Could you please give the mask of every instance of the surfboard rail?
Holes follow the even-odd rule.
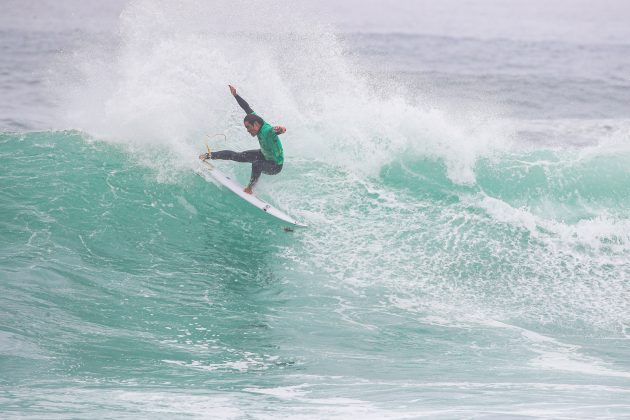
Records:
[[[230,177],[226,175],[209,162],[205,160],[203,162],[208,170],[208,172],[215,180],[246,201],[264,212],[282,221],[298,227],[307,227],[307,225],[300,222],[253,194],[245,193],[241,185]]]

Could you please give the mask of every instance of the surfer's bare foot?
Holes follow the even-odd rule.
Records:
[[[248,186],[247,186],[243,191],[248,194],[253,194],[252,187]]]
[[[208,160],[206,159],[210,159],[210,153],[206,153],[199,155],[199,159],[203,161]]]

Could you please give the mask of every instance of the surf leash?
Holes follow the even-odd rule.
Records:
[[[227,142],[227,137],[226,135],[222,133],[217,133],[219,134],[210,135],[206,135],[207,139],[205,142],[205,144],[207,151],[207,159],[209,159],[211,154],[211,150],[208,144],[208,140],[218,136],[223,136],[225,141]]]

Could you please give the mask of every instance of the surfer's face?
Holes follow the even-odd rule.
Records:
[[[244,124],[245,127],[250,134],[252,136],[256,136],[260,128],[260,124],[256,122],[255,122],[252,124],[246,121]]]

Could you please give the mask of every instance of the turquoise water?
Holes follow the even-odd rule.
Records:
[[[628,214],[628,158],[610,157],[604,170],[601,157],[570,164],[547,155],[548,168],[532,155],[478,163],[479,186],[461,187],[450,182],[440,161],[401,161],[385,167],[378,176],[356,182],[345,172],[304,161],[293,164],[285,177],[273,181],[273,197],[311,226],[288,234],[280,224],[191,171],[181,173],[171,182],[159,182],[156,172],[138,164],[119,147],[95,141],[76,131],[1,135],[2,188],[2,409],[6,414],[84,416],[184,415],[345,417],[351,413],[377,417],[433,416],[460,417],[475,413],[524,415],[619,416],[628,410],[627,304],[628,300],[627,221],[613,213]],[[523,208],[552,206],[570,209],[575,219],[567,223]],[[588,214],[600,203],[611,203],[606,219]],[[591,188],[592,177],[612,179],[608,189]],[[317,187],[297,181],[298,175],[320,179]]]
[[[252,15],[235,5],[133,1],[112,18],[116,33],[78,32],[53,19],[44,29],[26,26],[4,28],[0,42],[10,59],[0,64],[0,89],[7,101],[0,108],[0,418],[624,418],[630,416],[630,163],[628,106],[628,45],[608,42],[602,33],[597,41],[500,39],[468,36],[386,33],[334,34],[321,20],[315,23],[275,4]],[[248,149],[254,144],[241,125],[242,115],[226,87],[233,82],[255,110],[271,122],[289,127],[282,139],[287,160],[281,175],[262,177],[256,193],[310,227],[287,232],[285,226],[211,181],[196,158],[208,140],[214,148]],[[220,168],[244,184],[250,175],[248,166],[223,161]],[[272,34],[250,29],[261,17],[280,28]],[[103,10],[78,4],[96,15]]]

